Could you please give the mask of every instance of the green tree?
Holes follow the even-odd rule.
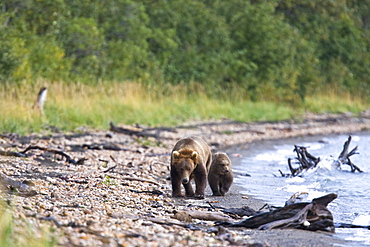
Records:
[[[0,15],[1,24],[0,25],[1,32],[0,51],[1,58],[0,63],[1,80],[18,80],[42,77],[55,80],[68,78],[69,61],[64,59],[64,50],[56,40],[55,35],[60,31],[60,22],[64,19],[61,13],[65,11],[65,6],[62,0],[53,1],[49,0],[43,0],[35,1],[31,0],[19,1],[10,1],[6,0],[2,2],[2,11]]]
[[[99,15],[100,25],[104,31],[107,44],[106,73],[109,79],[121,80],[146,78],[150,76],[146,75],[153,72],[153,70],[149,56],[148,42],[147,41],[151,34],[151,30],[147,27],[149,19],[145,11],[145,7],[137,1],[125,0],[120,0],[118,1],[110,1],[105,3],[105,6]]]
[[[66,56],[73,60],[72,75],[75,79],[82,78],[86,80],[91,79],[99,79],[101,71],[100,60],[101,59],[104,47],[104,36],[102,30],[98,26],[96,21],[91,18],[79,17],[64,22],[61,32],[59,34],[59,38],[62,42],[66,51]]]
[[[350,90],[358,90],[358,88],[368,88],[369,82],[368,76],[369,72],[369,45],[368,32],[366,29],[366,19],[363,11],[367,9],[366,2],[358,1],[340,1],[298,0],[294,1],[282,0],[278,2],[277,11],[283,13],[291,25],[297,27],[304,36],[306,40],[315,46],[315,56],[318,60],[318,64],[317,68],[322,77],[321,86],[317,89],[321,89],[334,86],[341,91]]]
[[[149,28],[153,30],[153,34],[149,40],[150,50],[153,55],[158,62],[166,80],[174,83],[195,81],[203,83],[205,82],[209,83],[213,82],[218,83],[222,82],[227,73],[228,67],[227,60],[229,55],[231,42],[229,35],[228,28],[222,17],[220,17],[210,8],[198,1],[185,0],[179,1],[169,1],[159,0],[146,5],[146,9],[150,19]]]
[[[304,40],[299,31],[285,22],[284,17],[276,13],[275,9],[275,5],[273,1],[268,2],[254,3],[247,1],[234,0],[229,2],[221,1],[206,1],[217,9],[219,14],[225,17],[231,33],[230,36],[233,41],[232,51],[234,55],[231,64],[230,76],[232,80],[237,82],[245,87],[252,99],[280,100],[292,102],[295,102],[304,97],[306,84],[312,79],[305,72],[305,67],[313,57],[309,55],[312,49]]]
[[[126,0],[107,1],[101,0],[4,0],[0,2],[0,81],[14,81],[41,77],[47,79],[93,82],[99,80],[110,81],[136,80],[148,83],[183,83],[191,86],[194,81],[205,87],[222,90],[238,86],[253,100],[271,100],[295,103],[309,95],[331,87],[341,92],[349,91],[365,94],[370,93],[370,61],[369,0],[360,1],[350,0],[331,1],[311,0],[232,0],[228,1],[214,0],[176,0],[172,1]]]

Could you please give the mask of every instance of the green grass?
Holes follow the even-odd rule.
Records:
[[[0,246],[3,247],[50,247],[55,246],[57,242],[55,234],[56,233],[52,233],[52,227],[40,227],[42,226],[35,227],[22,213],[16,212],[8,207],[7,207],[2,204],[0,207]]]
[[[348,93],[347,94],[338,96],[331,92],[324,96],[318,97],[308,97],[306,100],[305,107],[308,111],[316,113],[342,113],[351,112],[357,114],[365,110],[370,108],[370,104],[364,100],[356,99]]]
[[[65,131],[70,131],[82,126],[103,129],[108,129],[111,121],[117,124],[141,124],[151,126],[175,126],[190,120],[204,120],[224,118],[247,122],[266,121],[275,121],[302,117],[304,112],[308,111],[316,113],[331,112],[339,113],[348,111],[357,113],[369,108],[369,103],[359,99],[355,99],[349,95],[339,96],[333,94],[321,95],[314,98],[308,98],[306,102],[297,107],[273,102],[253,102],[249,100],[242,88],[235,88],[223,93],[218,89],[211,93],[198,84],[194,84],[192,88],[185,88],[181,86],[173,86],[165,84],[156,86],[146,86],[142,84],[133,82],[111,83],[102,83],[93,85],[79,84],[70,84],[62,82],[49,82],[40,80],[32,84],[25,82],[17,86],[0,85],[0,107],[2,111],[0,117],[0,133],[13,132],[22,134],[45,131],[47,126],[53,126]],[[47,100],[45,104],[45,115],[41,115],[37,110],[32,107],[36,99],[38,89],[45,85],[48,89]]]

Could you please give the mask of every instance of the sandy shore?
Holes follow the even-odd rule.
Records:
[[[26,157],[0,156],[0,173],[14,180],[31,182],[31,188],[37,193],[31,196],[9,195],[6,187],[0,196],[12,206],[16,233],[21,232],[26,225],[31,225],[35,236],[42,235],[42,229],[52,229],[52,236],[57,236],[57,246],[261,246],[335,246],[346,243],[329,234],[292,230],[283,230],[261,231],[244,229],[216,228],[213,221],[194,219],[176,219],[175,213],[188,210],[201,211],[211,211],[210,204],[226,208],[248,206],[256,210],[263,206],[264,202],[249,196],[240,194],[240,189],[234,184],[226,197],[210,197],[210,189],[205,200],[171,199],[169,175],[169,153],[176,141],[185,136],[199,136],[205,139],[214,151],[221,151],[236,148],[247,149],[251,142],[311,135],[345,133],[349,134],[370,129],[370,112],[365,112],[358,117],[347,115],[309,115],[303,120],[272,123],[243,123],[226,120],[189,123],[174,129],[157,128],[152,130],[135,125],[135,131],[143,131],[147,136],[121,134],[113,131],[79,129],[73,133],[61,133],[57,132],[38,134],[21,137],[14,134],[3,134],[0,139],[0,151],[22,151],[31,145],[46,148],[46,150],[34,149],[27,151]],[[63,151],[75,161],[85,159],[80,163],[67,162],[66,158],[51,152],[53,150]],[[18,242],[22,239],[18,234]]]

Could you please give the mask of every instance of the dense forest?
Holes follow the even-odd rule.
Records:
[[[361,97],[370,94],[370,0],[228,0],[114,0],[2,0],[0,4],[0,83],[13,84],[26,81],[31,83],[40,77],[49,81],[80,82],[84,83],[137,81],[147,84],[179,84],[190,85],[194,82],[216,88],[240,87],[247,91],[251,100],[276,100],[288,102],[299,102],[307,96],[329,89],[338,92],[350,92]]]

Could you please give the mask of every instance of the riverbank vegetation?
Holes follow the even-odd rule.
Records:
[[[117,1],[45,0],[5,0],[0,3],[0,67],[1,103],[0,132],[21,132],[38,131],[50,125],[65,130],[83,126],[107,128],[109,121],[128,124],[138,123],[149,125],[175,125],[191,119],[228,118],[244,121],[275,120],[297,118],[306,111],[321,112],[359,112],[369,106],[370,80],[370,22],[367,16],[370,1],[269,0],[265,1],[222,0],[208,1],[177,0],[173,1],[121,0]],[[49,92],[44,115],[37,117],[31,106],[41,85],[48,87]]]
[[[314,97],[307,97],[306,101],[298,105],[291,105],[284,103],[261,101],[250,101],[244,97],[245,92],[236,88],[223,92],[210,91],[200,84],[193,84],[192,87],[183,88],[179,85],[146,85],[134,82],[116,83],[100,83],[93,85],[89,85],[81,83],[70,84],[61,82],[50,83],[46,81],[39,81],[33,85],[24,82],[19,86],[8,87],[0,84],[0,107],[2,111],[0,119],[0,129],[4,132],[21,133],[38,132],[55,127],[61,130],[74,130],[79,127],[86,127],[108,129],[110,122],[125,124],[141,124],[151,126],[176,126],[190,120],[202,120],[227,118],[242,121],[252,122],[259,121],[273,121],[289,119],[299,120],[306,111],[317,113],[333,112],[338,113],[349,112],[358,113],[369,108],[369,104],[363,100],[351,97],[349,94],[337,95],[333,93],[323,93]],[[40,113],[34,105],[38,91],[42,86],[46,86],[48,90],[47,98],[44,109],[44,114]]]

